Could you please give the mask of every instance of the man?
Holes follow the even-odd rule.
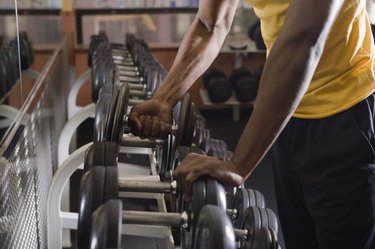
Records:
[[[261,80],[255,107],[238,143],[232,160],[225,162],[201,155],[190,154],[173,174],[189,199],[192,182],[202,175],[209,175],[230,186],[238,186],[244,182],[274,143],[274,170],[279,216],[287,249],[336,249],[375,249],[374,229],[375,195],[374,105],[375,75],[374,48],[364,0],[249,0],[262,23],[262,32],[267,48],[267,59]],[[145,136],[162,137],[167,134],[167,124],[171,122],[171,109],[198,77],[207,69],[219,52],[233,20],[238,0],[200,0],[198,14],[184,38],[172,67],[163,84],[152,99],[132,109],[130,120],[137,133]]]

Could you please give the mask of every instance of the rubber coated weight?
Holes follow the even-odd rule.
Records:
[[[194,133],[195,127],[196,118],[196,114],[194,106],[194,105],[191,101],[189,111],[189,115],[187,119],[187,123],[186,126],[182,140],[183,145],[187,146],[191,146],[193,142]]]
[[[227,209],[226,197],[226,193],[224,188],[222,184],[221,184],[217,181],[211,178],[207,178],[205,179],[206,187],[206,203],[220,207],[223,211]]]
[[[112,96],[107,94],[102,96],[98,99],[96,106],[94,125],[94,136],[93,140],[94,142],[99,141],[105,141],[108,135],[108,130],[107,132],[108,127],[108,123],[109,115],[111,107],[111,102]]]
[[[109,200],[105,203],[100,206],[93,212],[92,217],[92,222],[90,238],[91,243],[89,249],[117,248],[115,249],[122,248],[122,218],[122,202],[119,200]]]
[[[230,98],[232,94],[232,87],[225,74],[222,70],[215,68],[210,68],[204,73],[203,78],[203,82],[208,94],[210,101],[214,103],[219,103],[224,102]]]
[[[225,213],[221,208],[211,205],[205,205],[202,209],[199,216],[195,233],[195,239],[192,249],[236,249],[234,233],[230,232],[233,228],[228,218]]]
[[[117,99],[115,109],[113,120],[112,132],[111,137],[111,141],[121,141],[121,140],[123,133],[123,121],[124,117],[127,113],[129,101],[129,88],[127,84],[123,84],[120,88]]]
[[[274,211],[268,208],[265,209],[265,210],[267,214],[268,218],[268,227],[277,234],[278,232],[278,220],[276,214],[273,212]]]
[[[264,208],[266,207],[264,195],[261,192],[257,190],[253,190],[254,192],[256,203],[257,204],[253,205],[259,207]]]
[[[77,232],[77,248],[90,248],[90,233],[92,226],[92,215],[93,211],[103,203],[104,188],[105,178],[105,167],[95,167],[94,168],[86,172],[81,179],[79,201],[78,227]]]
[[[261,214],[259,213],[259,209],[256,207],[251,207],[247,208],[244,214],[243,219],[241,225],[241,229],[247,230],[248,234],[246,238],[240,241],[241,246],[239,247],[242,249],[253,249],[254,240],[256,236],[256,234],[261,228]]]
[[[250,248],[255,249],[271,249],[272,241],[272,235],[268,228],[262,228],[261,229],[257,231],[254,235],[252,247]]]
[[[250,205],[251,201],[250,202],[250,197],[246,188],[237,188],[237,190],[232,200],[230,207],[232,210],[236,210],[236,216],[232,217],[232,221],[233,225],[235,228],[239,228],[241,225],[242,218],[244,213],[246,210]]]
[[[174,142],[175,137],[170,134],[164,139],[163,146],[161,152],[161,156],[157,156],[157,157],[160,161],[158,163],[158,165],[162,166],[160,168],[160,176],[162,181],[168,181],[172,180],[172,170],[171,165],[173,162],[173,152],[172,150]]]
[[[97,102],[98,97],[100,89],[106,84],[113,84],[114,80],[114,72],[115,74],[114,68],[114,64],[109,60],[100,60],[95,66],[93,69],[92,74],[92,85],[91,83],[92,88],[91,97],[93,101],[93,102]]]
[[[252,101],[255,99],[257,92],[258,88],[258,84],[257,80],[255,80],[251,73],[248,69],[242,67],[240,68],[234,69],[230,75],[229,79],[234,89],[234,90],[237,100],[242,102],[245,101]]]
[[[190,146],[189,141],[191,141],[192,134],[187,134],[186,129],[187,131],[188,119],[190,114],[191,102],[190,96],[189,94],[185,94],[181,100],[181,105],[178,118],[177,125],[177,132],[175,136],[175,146]]]
[[[119,150],[117,143],[113,142],[105,141],[98,141],[100,142],[95,142],[86,150],[84,158],[84,170],[85,172],[91,169],[96,166],[117,166],[117,158]]]
[[[119,186],[117,178],[118,180],[118,167],[110,166],[112,167],[106,167],[105,170],[104,194],[104,200],[107,200],[114,199],[118,198],[118,194]]]

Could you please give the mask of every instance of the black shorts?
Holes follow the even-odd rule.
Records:
[[[374,118],[375,112],[375,95],[371,96],[349,109],[331,117],[311,120],[292,118],[272,148],[276,196],[280,221],[287,249],[375,249],[375,150]]]

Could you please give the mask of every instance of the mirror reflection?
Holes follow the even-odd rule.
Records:
[[[16,2],[12,1],[0,0],[0,142],[7,132],[18,112],[20,105],[13,105],[14,99],[18,99],[18,102],[22,102],[22,96],[21,91],[17,90],[17,88],[19,89],[21,78],[21,68],[19,62],[17,30],[16,7]],[[25,42],[24,45],[28,45]]]

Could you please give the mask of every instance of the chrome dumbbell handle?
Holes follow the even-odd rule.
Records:
[[[187,227],[189,222],[189,216],[186,212],[180,213],[167,213],[155,212],[135,211],[122,211],[122,219],[125,224],[132,224],[153,225],[157,225],[174,226],[174,227],[178,226]]]
[[[119,191],[138,192],[159,193],[173,193],[175,192],[177,187],[177,183],[176,181],[168,182],[164,182],[142,181],[134,181],[120,177],[118,180],[119,182]]]

